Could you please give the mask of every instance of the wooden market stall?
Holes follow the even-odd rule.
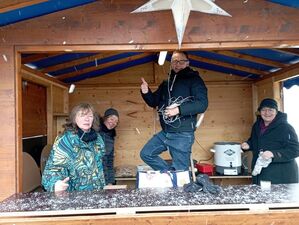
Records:
[[[154,89],[166,77],[169,67],[167,62],[161,67],[151,62],[114,72],[106,76],[83,80],[76,83],[76,88],[73,94],[68,93],[69,84],[63,83],[40,72],[24,66],[22,56],[28,54],[35,58],[39,54],[55,54],[69,52],[101,52],[105,55],[117,52],[142,52],[146,53],[177,49],[176,36],[170,12],[160,12],[137,15],[129,12],[145,2],[140,0],[124,1],[108,1],[104,0],[69,10],[52,14],[0,28],[0,50],[3,57],[0,61],[0,104],[2,115],[0,119],[2,126],[0,142],[0,181],[2,185],[0,193],[0,201],[14,194],[23,191],[22,176],[22,138],[29,136],[42,135],[48,144],[53,143],[55,137],[61,130],[61,125],[65,120],[70,108],[79,102],[87,101],[93,104],[100,114],[107,108],[113,106],[120,111],[120,121],[116,143],[116,166],[135,166],[141,163],[139,152],[143,145],[159,128],[154,110],[146,106],[140,96],[139,90],[141,77],[145,77]],[[238,48],[291,48],[299,45],[298,13],[296,9],[274,5],[268,2],[259,0],[244,2],[234,0],[221,2],[222,7],[227,9],[234,16],[231,18],[213,17],[209,15],[198,17],[195,13],[190,15],[182,47],[183,50],[226,50]],[[251,125],[255,118],[254,113],[260,100],[266,97],[272,97],[279,101],[282,110],[281,93],[281,81],[293,77],[299,73],[298,63],[255,81],[204,69],[198,69],[208,88],[210,103],[202,127],[195,132],[197,138],[193,150],[195,159],[210,162],[212,158],[209,150],[215,141],[243,141],[248,137]]]

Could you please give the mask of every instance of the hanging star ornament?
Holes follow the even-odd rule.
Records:
[[[172,12],[176,29],[177,36],[179,48],[181,48],[183,37],[188,19],[189,17],[190,11],[196,11],[205,13],[216,14],[226,16],[232,16],[219,7],[211,0],[150,0],[150,1],[130,13],[136,13],[149,12],[165,10],[172,10]]]

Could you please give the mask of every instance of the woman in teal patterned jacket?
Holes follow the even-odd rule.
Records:
[[[99,125],[98,118],[93,107],[87,103],[81,103],[73,108],[70,114],[68,123],[64,125],[65,130],[62,135],[57,137],[54,143],[42,177],[42,184],[45,190],[59,192],[57,191],[91,190],[102,189],[105,184],[102,161],[102,158],[105,152],[105,148],[103,140],[97,131]]]

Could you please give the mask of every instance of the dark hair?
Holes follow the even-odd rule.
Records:
[[[73,131],[77,133],[78,131],[78,127],[76,123],[76,117],[79,112],[83,112],[85,114],[89,113],[91,111],[93,114],[94,119],[93,120],[92,128],[96,131],[100,130],[99,129],[99,119],[96,113],[94,108],[91,104],[87,103],[80,103],[73,108],[70,113],[69,116],[67,123],[63,125],[63,126],[66,132],[68,130]]]
[[[276,101],[274,99],[270,98],[266,98],[262,100],[258,108],[258,111],[260,111],[265,107],[271,108],[276,110],[277,112],[278,110],[278,105]]]
[[[180,54],[184,54],[187,60],[188,59],[189,61],[189,57],[187,52],[185,51],[175,50],[173,53],[173,54],[178,53]]]
[[[118,117],[119,119],[119,114],[117,110],[113,108],[111,108],[107,109],[104,113],[104,117],[107,118],[112,115],[114,115]]]

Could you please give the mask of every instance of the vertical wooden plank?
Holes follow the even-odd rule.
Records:
[[[259,102],[258,101],[259,97],[258,99],[258,88],[257,86],[253,84],[252,87],[252,97],[253,95],[252,99],[253,97],[252,104],[253,102],[252,113],[252,119],[253,119],[252,121],[254,122],[256,118],[256,114],[255,113],[258,107]]]
[[[49,144],[53,143],[54,139],[53,136],[55,132],[54,133],[53,120],[53,104],[52,87],[52,83],[51,85],[47,87],[47,143]]]
[[[16,188],[16,162],[17,164],[16,155],[16,140],[20,140],[21,135],[16,133],[16,116],[15,111],[16,103],[15,80],[15,73],[14,68],[15,64],[14,55],[14,51],[13,46],[0,45],[0,76],[1,80],[0,85],[0,103],[1,113],[0,122],[2,131],[0,137],[0,185],[1,183],[0,200],[1,200],[13,194],[17,191]],[[18,122],[18,126],[22,125]],[[18,142],[18,149],[20,145]]]
[[[274,81],[274,79],[273,78],[269,78],[255,83],[257,92],[258,105],[264,98],[272,98],[276,100],[278,103],[280,111],[281,110],[283,109],[282,104],[281,93],[282,87],[282,83],[278,81]]]
[[[21,192],[23,189],[23,156],[22,151],[23,153],[22,144],[23,131],[22,114],[22,77],[19,69],[18,69],[14,72],[16,72],[15,77],[16,101],[15,106],[16,104],[15,110],[17,123],[15,123],[17,137],[15,141],[16,141],[16,161],[15,159],[16,165],[16,177],[14,177],[16,184],[16,192]],[[16,67],[17,68],[21,68],[21,55],[20,53],[15,51]]]
[[[278,106],[279,110],[283,111],[283,105],[282,92],[281,94],[282,90],[282,83],[280,82],[273,82],[273,98],[278,102]]]
[[[63,98],[64,96],[63,100],[64,104],[63,102],[64,106],[63,109],[63,113],[68,114],[69,112],[69,98],[68,89],[64,89],[63,92]]]

